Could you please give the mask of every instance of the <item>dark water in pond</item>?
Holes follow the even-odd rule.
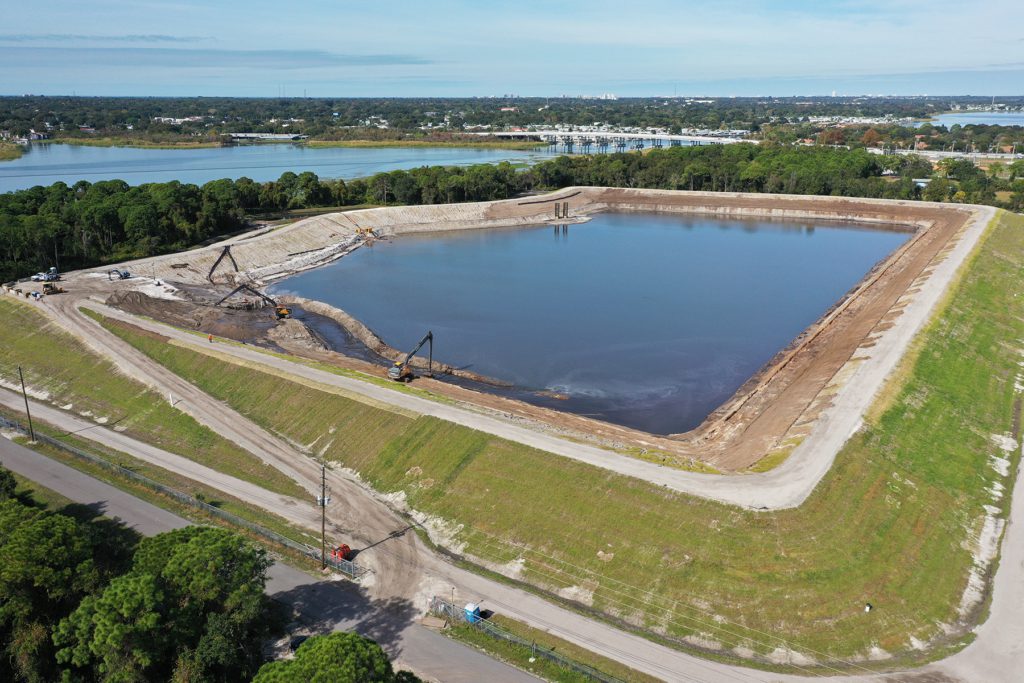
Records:
[[[727,220],[647,214],[604,214],[563,231],[550,226],[406,236],[357,251],[335,263],[291,278],[273,288],[328,302],[357,316],[395,348],[410,349],[429,328],[435,334],[434,357],[451,364],[516,384],[517,398],[660,434],[677,433],[694,427],[864,276],[871,267],[909,238],[908,233],[831,224]],[[537,395],[537,391],[565,392],[567,401]]]

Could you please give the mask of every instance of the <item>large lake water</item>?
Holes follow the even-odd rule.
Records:
[[[176,180],[187,183],[201,184],[214,179],[248,177],[258,181],[275,180],[286,171],[298,172],[311,171],[323,178],[352,178],[369,176],[378,172],[432,165],[464,165],[508,161],[530,161],[548,153],[544,147],[534,151],[442,147],[332,148],[320,148],[288,144],[271,144],[176,150],[80,146],[60,144],[32,144],[20,159],[0,163],[0,193],[63,181],[69,185],[81,180],[94,181],[121,179],[133,185]]]
[[[434,357],[517,385],[517,398],[657,433],[676,433],[695,427],[772,357],[825,312],[879,261],[910,237],[907,233],[834,224],[726,220],[649,214],[602,214],[585,224],[569,226],[565,232],[550,226],[494,230],[477,230],[402,237],[359,250],[330,265],[292,277],[272,288],[328,302],[355,315],[398,349],[411,348],[428,329],[435,333]],[[543,391],[566,393],[567,401],[541,395]]]

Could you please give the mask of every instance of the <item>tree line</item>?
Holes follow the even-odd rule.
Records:
[[[929,162],[917,156],[882,156],[859,149],[782,145],[768,143],[654,149],[646,154],[627,153],[563,156],[520,169],[508,163],[454,167],[434,166],[380,173],[366,179],[324,181],[311,172],[283,174],[277,181],[258,183],[248,178],[215,180],[200,186],[175,181],[131,186],[121,180],[42,186],[0,195],[0,280],[6,281],[54,266],[68,270],[177,251],[247,227],[252,216],[280,210],[367,205],[424,204],[507,199],[527,192],[579,185],[686,190],[758,192],[961,202],[991,204],[1018,211],[1024,208],[1024,161],[984,171],[965,160],[943,162],[935,171]],[[923,190],[914,179],[931,179]]]
[[[821,115],[926,117],[949,109],[950,98],[928,97],[739,97],[715,98],[657,97],[608,99],[520,97],[512,95],[499,98],[332,98],[280,97],[276,98],[0,96],[0,128],[22,136],[32,129],[59,135],[79,135],[79,127],[88,127],[103,136],[130,135],[159,140],[169,136],[199,136],[228,132],[295,132],[330,139],[353,127],[369,132],[386,120],[389,130],[412,131],[446,122],[451,130],[461,130],[465,126],[590,125],[597,121],[617,126],[655,127],[742,128],[758,129],[762,124],[806,121],[807,117]],[[987,97],[958,97],[955,104],[981,106],[990,104]],[[1000,97],[1000,104],[1021,107],[1024,97]]]
[[[142,539],[133,531],[112,520],[97,517],[88,506],[70,505],[55,511],[47,509],[20,492],[12,473],[0,466],[0,680],[27,683],[165,683],[241,683],[253,680],[263,683],[307,683],[318,670],[320,679],[345,683],[416,683],[420,680],[408,672],[394,672],[386,655],[376,642],[348,632],[311,638],[301,645],[294,660],[264,663],[263,645],[281,630],[282,617],[263,592],[270,560],[265,551],[235,533],[221,528],[191,526]]]

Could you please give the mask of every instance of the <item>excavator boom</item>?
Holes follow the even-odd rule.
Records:
[[[237,287],[215,304],[217,306],[221,305],[229,298],[241,291],[246,291],[260,298],[270,305],[274,307],[276,316],[279,319],[287,318],[291,315],[291,311],[287,306],[280,304],[272,298],[245,283]]]

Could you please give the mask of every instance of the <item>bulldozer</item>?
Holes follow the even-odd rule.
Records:
[[[52,282],[43,282],[43,295],[49,295],[65,293],[66,290]]]

